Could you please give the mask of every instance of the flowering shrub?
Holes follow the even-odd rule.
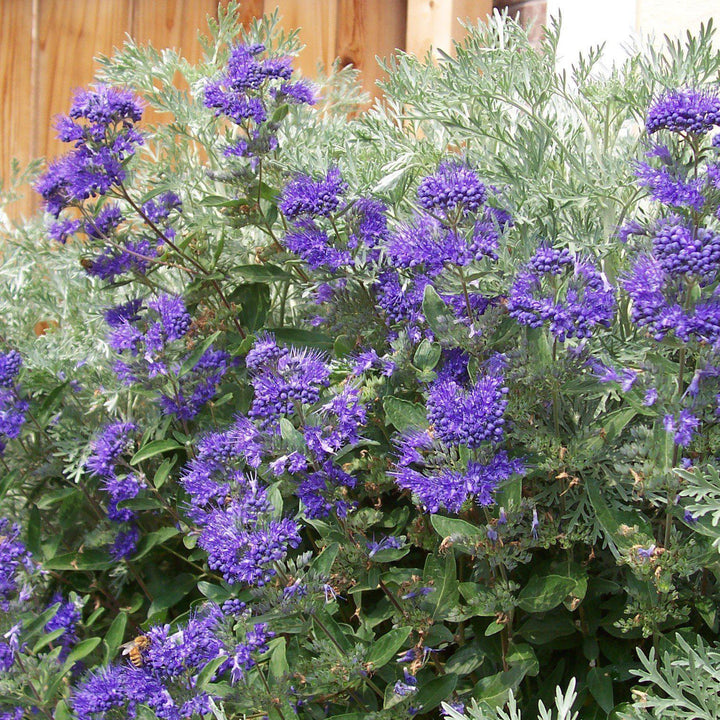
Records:
[[[384,103],[350,119],[358,95],[347,69],[315,86],[292,73],[295,37],[279,34],[273,16],[241,29],[231,2],[212,29],[199,65],[131,43],[103,65],[96,85],[78,92],[56,129],[71,149],[35,177],[47,213],[6,232],[18,251],[2,259],[0,372],[0,719],[162,720],[268,718],[272,720],[550,717],[553,697],[558,718],[716,717],[718,577],[720,349],[720,101],[711,80],[720,69],[708,29],[686,43],[638,53],[606,79],[595,73],[599,54],[579,60],[572,82],[555,72],[556,26],[536,51],[518,25],[501,15],[478,27],[437,67],[402,54],[390,64]],[[173,122],[151,126],[142,119],[146,107],[173,114]],[[173,85],[179,69],[191,93]],[[41,317],[46,333],[30,332]]]

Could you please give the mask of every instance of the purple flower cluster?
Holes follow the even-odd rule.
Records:
[[[162,295],[146,303],[150,312],[140,317],[141,303],[137,299],[106,311],[105,317],[111,329],[108,342],[115,351],[128,359],[116,360],[114,370],[125,385],[141,383],[151,387],[160,383],[161,387],[170,387],[170,392],[160,391],[158,400],[164,412],[185,420],[193,419],[208,401],[215,396],[217,386],[231,365],[231,359],[227,353],[210,346],[187,372],[180,376],[180,370],[187,356],[175,343],[185,338],[193,321],[181,297]]]
[[[431,386],[427,403],[427,417],[432,425],[436,437],[448,446],[464,445],[470,448],[477,448],[486,442],[500,443],[503,439],[504,423],[504,413],[507,406],[507,388],[503,383],[502,377],[489,375],[482,378],[467,391],[452,379],[438,381]]]
[[[210,679],[228,675],[231,683],[238,683],[256,663],[255,657],[268,651],[268,642],[273,636],[264,623],[249,624],[249,619],[242,620],[243,632],[238,638],[233,630],[237,617],[225,616],[218,606],[210,605],[193,614],[185,624],[173,630],[169,625],[152,626],[144,637],[141,652],[142,664],[139,668],[129,664],[114,664],[95,671],[85,678],[73,694],[72,705],[77,720],[108,720],[114,717],[137,718],[142,705],[148,706],[161,720],[178,720],[210,714],[212,697],[206,690],[199,690],[197,684],[201,672],[212,662],[223,659]]]
[[[258,345],[248,354],[246,362],[251,374],[251,381],[255,394],[249,414],[252,418],[262,419],[271,423],[283,416],[290,416],[305,405],[313,405],[319,400],[322,389],[328,386],[330,371],[326,358],[322,353],[313,350],[278,347],[272,335],[267,334],[262,337]]]
[[[0,458],[4,453],[7,441],[18,437],[25,420],[25,414],[29,408],[29,402],[20,397],[16,379],[22,365],[22,359],[19,353],[13,349],[6,353],[0,353]]]
[[[353,358],[353,366],[352,375],[359,376],[373,369],[379,369],[384,376],[390,377],[396,369],[396,365],[394,361],[389,359],[387,355],[380,357],[376,351],[372,348],[361,352]]]
[[[669,147],[656,144],[648,155],[659,157],[663,167],[658,171],[646,164],[640,166],[640,182],[650,187],[654,199],[675,209],[645,230],[638,224],[634,234],[642,233],[650,238],[651,246],[637,255],[631,270],[624,279],[624,287],[632,302],[632,319],[638,326],[646,328],[658,342],[671,332],[683,342],[696,341],[712,346],[715,351],[720,347],[720,235],[713,226],[704,226],[704,216],[712,211],[718,212],[716,195],[720,174],[715,163],[708,159],[712,150],[697,145],[699,137],[692,139],[693,164],[691,180],[684,162],[677,160]],[[687,135],[702,135],[720,124],[720,99],[716,94],[692,89],[667,91],[649,109],[647,127],[649,133],[664,129],[680,133],[680,143],[691,144]]]
[[[484,202],[487,196],[487,190],[474,171],[466,164],[456,161],[448,161],[441,163],[436,174],[423,178],[419,185],[417,193],[420,205],[427,211],[438,211],[447,215],[456,212],[464,214],[477,211]]]
[[[433,283],[431,279],[422,273],[407,279],[402,278],[396,270],[387,270],[379,275],[375,284],[375,292],[378,305],[385,315],[386,323],[390,326],[397,326],[403,329],[413,341],[419,341],[425,333],[422,327],[425,323],[422,307],[425,287]]]
[[[695,302],[688,302],[688,281],[681,278],[674,278],[667,273],[658,259],[648,255],[641,255],[636,261],[631,272],[624,281],[624,287],[632,301],[632,319],[639,327],[647,327],[658,342],[671,332],[684,342],[695,340],[716,345],[720,340],[720,296],[716,290],[708,297]],[[673,259],[668,259],[667,264],[673,263]]]
[[[695,432],[700,424],[700,420],[687,409],[682,409],[676,418],[672,413],[664,416],[664,426],[666,431],[673,434],[675,443],[680,446],[685,447],[689,445]]]
[[[102,478],[104,491],[108,494],[107,511],[108,519],[115,523],[124,524],[110,549],[114,558],[119,560],[134,553],[139,534],[133,523],[136,516],[131,509],[118,507],[120,502],[135,498],[145,484],[135,473],[117,474],[117,467],[122,461],[122,456],[132,451],[133,437],[138,428],[132,423],[116,422],[107,426],[94,441],[92,446],[93,450],[86,463],[86,467],[92,474]]]
[[[466,266],[472,262],[487,258],[497,260],[500,232],[496,225],[486,219],[476,220],[468,231],[448,226],[434,217],[426,215],[418,215],[412,221],[401,226],[386,242],[386,251],[389,259],[399,267],[411,268],[422,267],[432,276],[436,276],[448,266]]]
[[[713,92],[690,89],[668,90],[657,98],[648,111],[646,126],[648,133],[652,134],[660,130],[668,130],[673,132],[682,133],[704,134],[716,126],[720,126],[720,98]]]
[[[317,181],[307,176],[298,176],[287,184],[282,193],[279,208],[293,223],[284,239],[285,246],[300,257],[314,270],[325,268],[333,272],[341,268],[378,260],[380,256],[380,248],[389,236],[385,206],[379,201],[369,198],[362,198],[348,204],[343,197],[348,187],[337,168],[331,168],[324,179]]]
[[[352,264],[352,256],[349,251],[335,247],[332,243],[327,232],[311,221],[297,222],[294,229],[285,236],[284,242],[287,249],[297,255],[314,270],[325,267],[332,271],[336,271],[340,268]]]
[[[408,221],[401,224],[385,239],[383,260],[386,268],[379,274],[375,287],[378,305],[385,311],[387,325],[402,325],[411,340],[416,341],[428,334],[423,328],[422,303],[424,288],[431,283],[437,284],[439,294],[455,316],[466,324],[471,324],[493,304],[493,299],[468,289],[462,268],[487,259],[493,261],[498,259],[501,235],[512,223],[509,212],[485,203],[490,195],[497,196],[500,192],[495,188],[486,186],[467,163],[455,160],[442,163],[435,174],[423,178],[419,183],[418,198],[421,211]]]
[[[706,184],[706,180],[702,178],[687,180],[677,175],[677,170],[666,167],[655,168],[647,163],[637,163],[635,170],[640,185],[647,188],[654,200],[673,207],[682,208],[688,208],[697,212],[701,211],[706,201],[704,193]]]
[[[397,470],[392,473],[398,485],[414,494],[427,512],[437,513],[442,507],[456,514],[471,496],[478,505],[487,506],[493,502],[493,493],[498,484],[514,473],[523,473],[523,463],[518,460],[511,460],[505,451],[495,451],[494,446],[503,440],[504,414],[507,404],[507,390],[500,375],[489,374],[466,390],[453,379],[438,379],[430,389],[427,405],[427,416],[432,428],[425,431],[410,431],[401,436],[398,446]],[[475,450],[485,443],[489,444],[484,453],[490,458],[485,464],[479,460],[459,461],[456,447],[461,446]]]
[[[56,593],[49,602],[48,607],[50,607],[57,603],[61,603],[55,614],[48,622],[45,627],[45,632],[50,633],[59,630],[64,630],[57,640],[62,648],[59,658],[63,662],[77,640],[76,627],[81,618],[80,612],[72,601],[65,601],[60,593]]]
[[[245,418],[240,418],[228,431],[206,435],[200,442],[197,453],[184,472],[183,485],[190,498],[189,516],[202,528],[198,543],[208,554],[209,566],[220,571],[229,583],[265,584],[275,573],[274,563],[283,558],[289,547],[296,547],[300,540],[296,524],[287,517],[277,521],[274,517],[275,508],[269,500],[266,487],[262,485],[254,472],[243,472],[237,468],[241,465],[259,465],[259,431]]]
[[[166,239],[172,239],[176,234],[170,222],[173,212],[181,212],[182,204],[179,197],[174,192],[166,192],[144,203],[140,209],[141,216],[147,225],[151,223],[155,226],[151,234],[141,233],[127,227],[126,219],[118,205],[109,203],[98,209],[86,208],[93,214],[85,220],[60,220],[50,225],[49,234],[55,240],[64,244],[70,235],[82,231],[86,236],[88,245],[99,248],[98,254],[83,260],[83,266],[89,275],[112,282],[118,277],[131,272],[144,275],[163,250]]]
[[[658,221],[653,237],[653,254],[667,275],[674,279],[686,275],[696,276],[701,282],[708,283],[717,280],[720,267],[720,235],[704,228],[693,230],[678,216],[672,215]]]
[[[614,309],[614,297],[612,289],[607,286],[602,275],[593,265],[587,262],[573,261],[567,251],[541,246],[525,268],[517,275],[509,293],[507,306],[509,314],[521,324],[538,328],[549,322],[550,331],[562,342],[571,337],[590,338],[596,325],[609,327]]]
[[[497,451],[487,463],[469,461],[465,470],[448,467],[442,462],[446,456],[443,447],[426,432],[413,434],[403,438],[401,442],[401,456],[398,462],[398,470],[393,473],[399,487],[409,490],[416,496],[427,513],[438,513],[442,507],[451,513],[458,513],[466,501],[473,497],[478,505],[487,506],[493,503],[493,493],[499,484],[513,475],[524,472],[524,464],[519,459],[510,459],[504,450]]]
[[[348,506],[343,496],[344,488],[355,486],[355,479],[333,463],[338,450],[356,445],[361,439],[361,430],[366,422],[366,409],[359,399],[359,391],[347,384],[342,391],[327,397],[321,395],[328,381],[330,371],[323,357],[311,351],[280,347],[272,335],[263,333],[245,359],[256,394],[248,416],[239,416],[227,431],[206,435],[199,444],[197,454],[186,470],[183,483],[191,499],[190,514],[196,519],[209,522],[206,514],[210,507],[221,510],[212,520],[213,535],[230,526],[236,527],[249,513],[241,507],[234,507],[228,498],[244,498],[242,502],[259,503],[263,513],[273,512],[266,504],[265,491],[254,476],[251,482],[242,469],[265,470],[277,477],[287,474],[296,482],[296,494],[309,517],[323,517],[333,510],[343,515]],[[290,528],[287,524],[273,528],[282,536],[281,545],[290,537]],[[213,539],[207,542],[207,553],[222,543]]]
[[[236,45],[231,49],[226,71],[217,79],[208,82],[205,87],[204,102],[207,107],[215,110],[217,116],[224,115],[237,125],[241,136],[224,151],[227,157],[249,157],[255,160],[277,147],[277,123],[271,117],[279,106],[290,104],[315,104],[315,94],[311,85],[305,81],[291,82],[292,70],[291,58],[260,58],[266,47],[260,44],[250,45]]]
[[[347,189],[347,184],[342,178],[338,168],[331,168],[323,180],[317,181],[307,176],[300,175],[288,183],[283,190],[279,204],[279,209],[289,220],[310,219],[321,217],[328,217],[340,208],[343,196]]]
[[[0,517],[0,610],[7,612],[10,606],[10,602],[19,590],[18,583],[20,579],[21,570],[25,570],[29,574],[35,571],[35,567],[30,553],[19,539],[21,531],[20,525],[11,523],[7,518]]]
[[[35,186],[45,201],[47,210],[57,218],[64,208],[80,204],[89,198],[107,194],[113,186],[119,185],[125,178],[124,164],[143,140],[134,126],[142,117],[142,105],[130,92],[102,85],[90,90],[80,90],[75,95],[69,116],[61,116],[57,123],[58,136],[61,141],[74,144],[74,150],[53,162]]]
[[[230,494],[223,507],[211,509],[200,521],[202,529],[197,544],[208,552],[208,565],[222,574],[228,584],[244,583],[261,586],[276,574],[274,565],[285,557],[290,547],[296,547],[300,542],[297,524],[289,518],[272,519],[274,508],[267,498],[266,488],[260,486],[256,476],[237,474],[229,488]]]

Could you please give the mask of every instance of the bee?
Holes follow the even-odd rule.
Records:
[[[140,635],[122,646],[123,650],[123,655],[128,655],[130,661],[135,668],[140,668],[143,663],[142,652],[147,650],[151,646],[151,641],[149,637],[142,635]]]
[[[83,258],[80,260],[80,264],[85,270],[89,270],[92,269],[93,265],[94,264],[92,260],[88,258]]]

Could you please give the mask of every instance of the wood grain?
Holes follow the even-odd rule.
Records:
[[[33,126],[35,122],[37,93],[36,80],[37,68],[33,68],[33,3],[20,0],[8,0],[0,3],[0,95],[2,102],[0,109],[0,176],[9,179],[12,158],[16,158],[23,167],[39,152],[34,145]],[[15,203],[8,209],[13,216],[29,215],[33,207],[32,195],[28,192],[24,199]]]
[[[73,89],[86,86],[92,81],[96,68],[92,58],[99,54],[111,55],[114,47],[121,47],[128,32],[140,43],[151,42],[156,48],[175,47],[192,62],[200,56],[197,29],[206,29],[206,15],[217,16],[217,0],[0,0],[0,91],[2,99],[0,121],[0,175],[7,177],[12,156],[24,163],[38,156],[52,157],[67,151],[67,147],[55,139],[53,117],[69,110]],[[376,96],[380,70],[374,58],[387,56],[397,47],[423,55],[431,45],[449,50],[453,39],[458,39],[462,33],[456,17],[482,18],[492,8],[492,0],[243,0],[238,11],[243,24],[277,8],[282,16],[281,25],[286,30],[300,27],[300,40],[306,46],[295,64],[305,76],[315,77],[319,64],[329,67],[336,58],[361,70],[365,89]],[[29,193],[33,200],[17,205],[23,213],[39,205],[34,193]],[[226,7],[229,0],[219,0]]]
[[[398,48],[404,48],[406,29],[406,12],[407,0],[338,0],[336,51],[341,66],[352,65],[362,73],[361,77],[363,89],[373,97],[378,97],[381,93],[376,83],[383,76],[376,57],[386,58]]]
[[[134,0],[133,7],[131,35],[139,44],[150,43],[157,49],[173,48],[190,61],[194,63],[200,59],[201,51],[197,38],[198,30],[207,35],[207,16],[217,17],[217,0]]]
[[[113,47],[121,47],[131,26],[133,4],[124,0],[101,0],[93,2],[85,0],[39,0],[38,33],[39,100],[35,131],[40,155],[51,157],[63,153],[68,149],[55,138],[53,117],[67,112],[71,103],[73,90],[90,84],[95,72],[94,57],[99,54],[112,54]]]
[[[305,77],[315,77],[320,64],[329,69],[336,57],[337,29],[337,0],[266,0],[264,7],[265,13],[271,13],[276,7],[280,13],[280,26],[286,30],[300,28],[299,39],[306,47],[296,60],[295,65]]]
[[[243,25],[249,24],[253,19],[261,17],[265,10],[265,4],[264,0],[243,0],[239,9],[238,18]],[[223,0],[223,5],[227,5],[227,0]]]
[[[431,48],[442,50],[447,53],[452,53],[453,40],[461,40],[465,33],[457,18],[468,18],[474,23],[479,19],[484,20],[493,8],[493,0],[408,0],[406,44],[406,51],[423,58]]]

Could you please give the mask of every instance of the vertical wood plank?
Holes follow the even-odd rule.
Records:
[[[493,10],[493,0],[408,0],[408,12],[406,50],[420,57],[424,56],[431,47],[450,53],[452,49],[452,40],[462,40],[464,32],[457,18],[470,18],[474,23],[479,19],[484,20]]]
[[[301,42],[306,46],[294,64],[305,77],[316,76],[318,64],[322,63],[325,67],[330,67],[336,56],[337,30],[337,0],[266,0],[264,7],[265,12],[270,14],[276,7],[281,15],[280,26],[286,30],[301,28],[299,36]]]
[[[157,49],[176,48],[182,56],[194,63],[199,60],[201,52],[197,37],[199,30],[207,35],[207,16],[217,17],[218,0],[134,0],[131,34],[138,44],[150,43]]]
[[[0,97],[2,101],[0,107],[0,174],[6,183],[9,179],[11,161],[15,157],[23,167],[33,158],[33,127],[38,121],[33,107],[36,96],[33,74],[33,3],[22,0],[6,0],[0,3]],[[34,204],[29,192],[27,197],[7,209],[13,217],[29,214]]]
[[[375,56],[385,58],[399,48],[404,48],[405,42],[407,15],[407,0],[339,0],[338,5],[336,54],[339,58],[342,66],[351,64],[362,73],[361,77],[363,89],[373,97],[378,97],[380,93],[376,83],[383,76]]]
[[[111,54],[114,47],[120,47],[125,39],[125,33],[131,29],[132,4],[124,0],[39,0],[39,27],[38,36],[39,90],[37,143],[39,154],[50,158],[67,151],[67,146],[55,139],[54,116],[68,111],[74,89],[88,85],[92,80],[95,72],[94,57],[99,54]]]
[[[265,10],[265,4],[264,0],[243,0],[240,6],[238,15],[240,22],[245,25],[249,24],[254,19],[262,17]],[[224,0],[225,4],[228,0]]]

